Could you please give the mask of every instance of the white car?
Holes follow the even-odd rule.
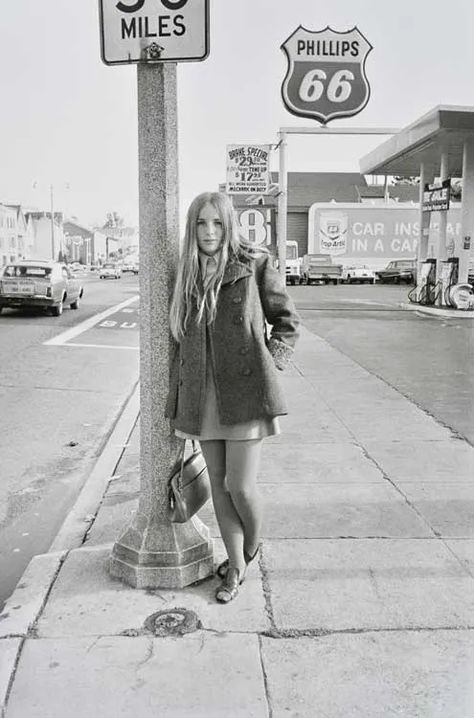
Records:
[[[350,266],[344,267],[342,274],[342,281],[346,283],[366,283],[375,284],[375,271],[364,265],[361,266]]]
[[[121,269],[116,264],[110,263],[106,263],[99,269],[99,278],[102,279],[111,278],[116,279],[120,279],[121,275]]]

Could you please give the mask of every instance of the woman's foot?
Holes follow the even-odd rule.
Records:
[[[228,603],[234,599],[238,594],[239,587],[244,581],[246,569],[240,570],[229,566],[226,576],[218,588],[217,588],[215,596],[217,601],[221,603]]]
[[[216,570],[216,575],[223,579],[226,577],[228,571],[229,565],[229,559],[225,559],[222,563],[219,564]],[[248,553],[244,548],[244,558],[246,565],[250,564],[258,555],[260,551],[262,545],[260,542],[252,554]]]
[[[256,558],[260,551],[262,545],[260,542],[255,549],[253,553],[248,553],[244,548],[244,558],[247,565],[249,564]]]
[[[216,574],[217,576],[223,579],[226,577],[229,566],[229,561],[230,560],[226,559],[217,567]]]

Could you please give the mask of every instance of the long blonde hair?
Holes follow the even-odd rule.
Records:
[[[197,306],[196,324],[201,321],[206,312],[208,325],[215,319],[218,295],[222,282],[226,265],[229,260],[235,260],[243,256],[249,258],[256,255],[252,245],[239,236],[238,227],[231,201],[227,195],[217,192],[205,192],[195,198],[188,209],[184,240],[178,264],[170,311],[170,326],[173,337],[179,342],[182,338],[191,315],[194,302]],[[220,250],[216,255],[217,269],[204,288],[200,278],[200,269],[197,236],[197,221],[203,206],[209,203],[216,210],[222,222],[223,236]]]

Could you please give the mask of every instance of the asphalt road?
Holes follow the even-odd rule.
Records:
[[[460,436],[474,445],[474,321],[470,319],[450,319],[431,316],[401,309],[400,304],[407,301],[408,286],[376,285],[305,286],[289,288],[306,327],[369,371],[386,382]]]
[[[119,280],[100,280],[92,275],[84,278],[84,296],[78,311],[66,309],[60,318],[45,313],[4,310],[0,317],[0,606],[12,591],[32,556],[47,551],[97,458],[115,419],[138,377],[139,343],[138,296],[138,278],[127,273]]]

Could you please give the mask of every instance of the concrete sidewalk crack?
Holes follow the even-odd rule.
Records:
[[[265,665],[263,654],[262,636],[260,634],[258,637],[259,651],[260,662],[262,671],[263,681],[265,694],[267,705],[268,718],[273,718],[273,710],[271,696],[270,687]]]

